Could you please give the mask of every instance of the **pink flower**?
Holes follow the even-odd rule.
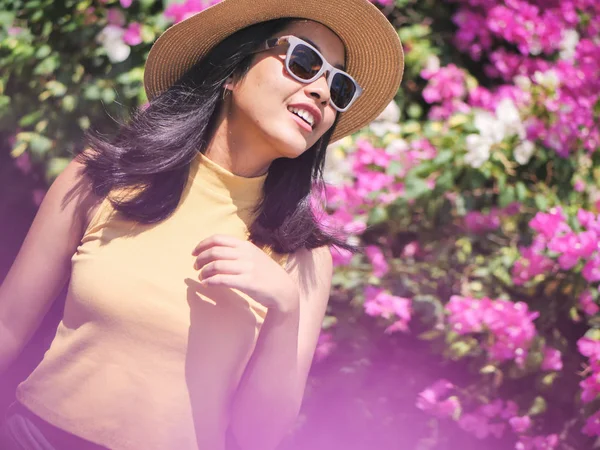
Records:
[[[549,213],[545,213],[539,212],[529,223],[530,227],[541,234],[548,239],[553,238],[558,232],[565,231],[571,231],[567,224],[565,222],[566,218],[563,213],[561,208],[555,208]]]
[[[555,348],[546,347],[544,350],[544,357],[543,361],[541,365],[541,369],[547,371],[558,371],[562,370],[563,366],[561,356],[561,352]]]
[[[579,383],[582,390],[581,397],[582,402],[588,403],[596,399],[600,391],[600,373],[594,373]]]
[[[533,323],[538,316],[538,312],[529,312],[527,305],[521,302],[514,303],[510,301],[500,300],[492,300],[488,298],[476,299],[466,297],[452,296],[445,309],[449,312],[449,322],[455,332],[459,334],[478,333],[485,330],[490,333],[490,338],[484,346],[488,352],[491,359],[498,361],[514,360],[518,365],[522,365],[525,361],[530,343],[537,332]]]
[[[587,229],[594,229],[598,224],[597,218],[595,214],[589,211],[583,209],[579,209],[577,213],[577,218],[580,224]]]
[[[590,290],[586,290],[579,296],[579,305],[582,310],[585,314],[589,316],[593,316],[600,311],[600,307],[595,303],[593,296]]]
[[[187,0],[183,3],[172,3],[165,9],[164,13],[165,17],[172,19],[176,23],[177,23],[215,4],[219,3],[220,0]]]
[[[600,361],[600,341],[588,338],[589,337],[581,337],[577,342],[577,346],[579,351],[582,355],[587,357],[595,361]]]
[[[558,434],[552,434],[545,436],[540,435],[538,436],[520,436],[519,440],[514,448],[517,450],[552,450],[556,448],[559,442]]]
[[[500,417],[504,419],[509,419],[512,417],[516,416],[518,413],[518,406],[514,401],[510,400],[509,400],[507,401],[506,401],[504,410],[500,413]]]
[[[353,155],[353,171],[364,171],[370,169],[370,166],[375,166],[372,168],[386,168],[392,159],[392,155],[386,152],[387,151],[383,148],[374,147],[367,139],[359,139],[356,145],[356,149]]]
[[[481,406],[478,411],[485,416],[489,418],[493,418],[498,416],[502,412],[503,408],[503,400],[497,399]]]
[[[111,8],[107,10],[107,21],[109,25],[114,25],[120,27],[124,26],[125,22],[125,17],[121,9],[115,8]]]
[[[580,192],[580,193],[584,191],[586,186],[584,182],[581,180],[577,180],[574,185],[574,189],[576,192]]]
[[[413,241],[407,244],[406,244],[402,251],[402,256],[405,257],[413,257],[417,255],[420,251],[420,247],[418,241]]]
[[[134,46],[142,43],[141,30],[141,24],[137,23],[138,22],[134,22],[129,24],[123,36],[123,41],[130,46]]]
[[[129,8],[131,6],[132,2],[132,0],[120,0],[120,3],[123,8]]]
[[[490,434],[498,438],[502,437],[505,427],[505,425],[501,423],[497,423],[491,424],[486,416],[476,412],[477,413],[466,414],[462,415],[458,422],[459,427],[465,431],[470,433],[479,439],[486,439]]]
[[[30,173],[32,169],[32,166],[31,159],[28,152],[24,152],[18,157],[13,161],[15,165],[22,173],[26,175]]]
[[[515,433],[519,434],[523,433],[529,429],[531,425],[531,418],[528,416],[516,416],[509,419],[509,423]]]
[[[46,189],[34,189],[32,192],[32,198],[33,202],[36,206],[40,206],[44,198],[46,193]]]
[[[468,112],[470,108],[467,104],[462,101],[466,95],[466,91],[465,72],[453,64],[451,64],[434,71],[425,69],[421,72],[421,76],[429,81],[423,92],[423,97],[427,103],[442,103],[439,107],[432,108],[430,115],[431,118],[440,119],[446,118],[456,111],[464,112]]]
[[[373,267],[373,273],[376,277],[380,278],[384,276],[389,270],[389,266],[380,248],[374,245],[366,246],[366,254],[371,263]]]
[[[583,433],[589,436],[600,436],[600,411],[594,414],[588,418],[585,425],[582,429]]]
[[[333,339],[333,335],[329,332],[321,331],[318,339],[317,346],[315,350],[315,357],[316,361],[321,361],[331,354],[334,349],[336,348],[336,344]]]
[[[513,282],[517,285],[521,285],[538,275],[545,273],[553,269],[554,263],[551,259],[541,254],[541,250],[543,250],[544,244],[543,240],[534,240],[534,244],[528,248],[520,248],[522,259],[516,261],[512,270]]]
[[[365,300],[364,307],[366,315],[375,316],[379,316],[388,319],[395,319],[394,323],[385,330],[389,333],[396,331],[408,331],[408,323],[411,318],[411,299],[400,297],[392,295],[382,289],[371,286],[365,287]]]
[[[335,267],[348,265],[352,259],[353,253],[348,250],[338,247],[332,246],[330,250],[332,256],[333,266]]]
[[[442,398],[447,396],[448,392],[454,389],[454,385],[445,379],[440,379],[431,386],[422,391],[419,395],[416,402],[416,407],[439,418],[452,417],[460,410],[460,402],[456,397],[452,396],[441,400]]]
[[[475,211],[469,211],[466,215],[464,220],[467,230],[474,233],[480,233],[494,230],[499,228],[500,224],[500,218],[497,210],[493,209],[489,214],[485,214]]]
[[[582,275],[588,282],[592,283],[600,281],[600,254],[596,254],[591,258],[589,259],[585,265],[582,270]]]

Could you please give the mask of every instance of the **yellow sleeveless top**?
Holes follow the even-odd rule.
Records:
[[[229,404],[253,350],[267,309],[239,291],[218,287],[204,287],[199,284],[192,251],[201,240],[217,233],[247,239],[254,207],[261,197],[266,176],[247,178],[234,175],[199,153],[190,166],[190,175],[181,199],[172,216],[157,224],[140,224],[127,219],[112,208],[108,199],[104,200],[89,225],[72,259],[72,270],[63,318],[52,343],[38,367],[17,389],[17,399],[33,412],[56,427],[97,444],[116,450],[224,449]],[[285,264],[285,255],[266,252],[281,264]]]

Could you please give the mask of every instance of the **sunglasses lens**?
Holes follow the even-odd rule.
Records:
[[[334,75],[330,89],[331,96],[331,100],[338,108],[343,109],[347,107],[355,95],[356,89],[356,85],[352,79],[345,75],[340,73]]]
[[[300,44],[294,48],[289,60],[289,68],[292,73],[302,80],[309,80],[315,76],[321,68],[323,63],[319,55],[310,48],[304,45]]]

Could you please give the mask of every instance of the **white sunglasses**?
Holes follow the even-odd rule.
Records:
[[[288,73],[298,81],[307,84],[317,80],[324,72],[328,71],[327,82],[331,97],[330,102],[333,108],[339,112],[347,111],[363,91],[359,84],[347,73],[333,66],[323,57],[319,51],[306,41],[294,36],[282,36],[282,37],[267,39],[264,50],[269,50],[283,44],[288,44],[285,60],[285,66]]]

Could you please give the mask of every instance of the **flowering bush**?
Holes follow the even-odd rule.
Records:
[[[431,364],[441,364],[438,379],[410,389],[411,404],[449,433],[454,429],[505,449],[588,449],[600,434],[600,333],[599,329],[600,235],[600,125],[600,3],[595,0],[451,0],[442,2],[400,0],[377,2],[398,30],[406,51],[405,81],[395,101],[367,128],[330,146],[327,161],[324,224],[341,230],[365,250],[356,256],[341,249],[331,249],[335,267],[333,296],[315,357],[315,370],[330,365],[346,375],[370,358],[370,343],[378,335],[393,347],[399,342],[428,345]],[[49,181],[61,171],[88,126],[109,127],[107,116],[147,102],[141,85],[144,59],[155,37],[170,25],[215,3],[211,1],[75,0],[58,8],[49,0],[27,0],[19,3],[0,0],[0,132],[18,167],[25,173],[42,166]],[[361,346],[367,350],[351,364],[344,360],[344,353]],[[315,372],[308,391],[322,383]],[[391,351],[387,361],[391,367],[399,362]],[[391,398],[394,385],[385,386]]]
[[[422,43],[437,38],[433,26],[411,25],[399,29],[408,50],[408,73],[418,74],[385,113],[366,130],[342,143],[329,157],[345,161],[345,168],[330,162],[331,170],[340,172],[349,166],[354,170],[336,178],[328,191],[331,221],[346,231],[355,231],[366,246],[366,256],[335,258],[339,272],[335,279],[337,287],[351,297],[363,297],[365,312],[379,315],[386,330],[409,332],[432,343],[432,351],[449,361],[459,361],[471,367],[472,379],[440,380],[420,393],[416,406],[438,418],[455,421],[459,427],[480,439],[512,436],[515,449],[586,448],[592,444],[583,435],[600,437],[600,361],[597,322],[600,272],[598,199],[599,97],[600,3],[589,1],[558,2],[478,0],[457,0],[447,6],[456,28],[452,41],[459,53]],[[402,299],[401,308],[372,308],[372,290]],[[557,423],[558,408],[565,408],[565,396],[570,397],[567,415]],[[582,377],[577,373],[582,364],[586,367]]]

